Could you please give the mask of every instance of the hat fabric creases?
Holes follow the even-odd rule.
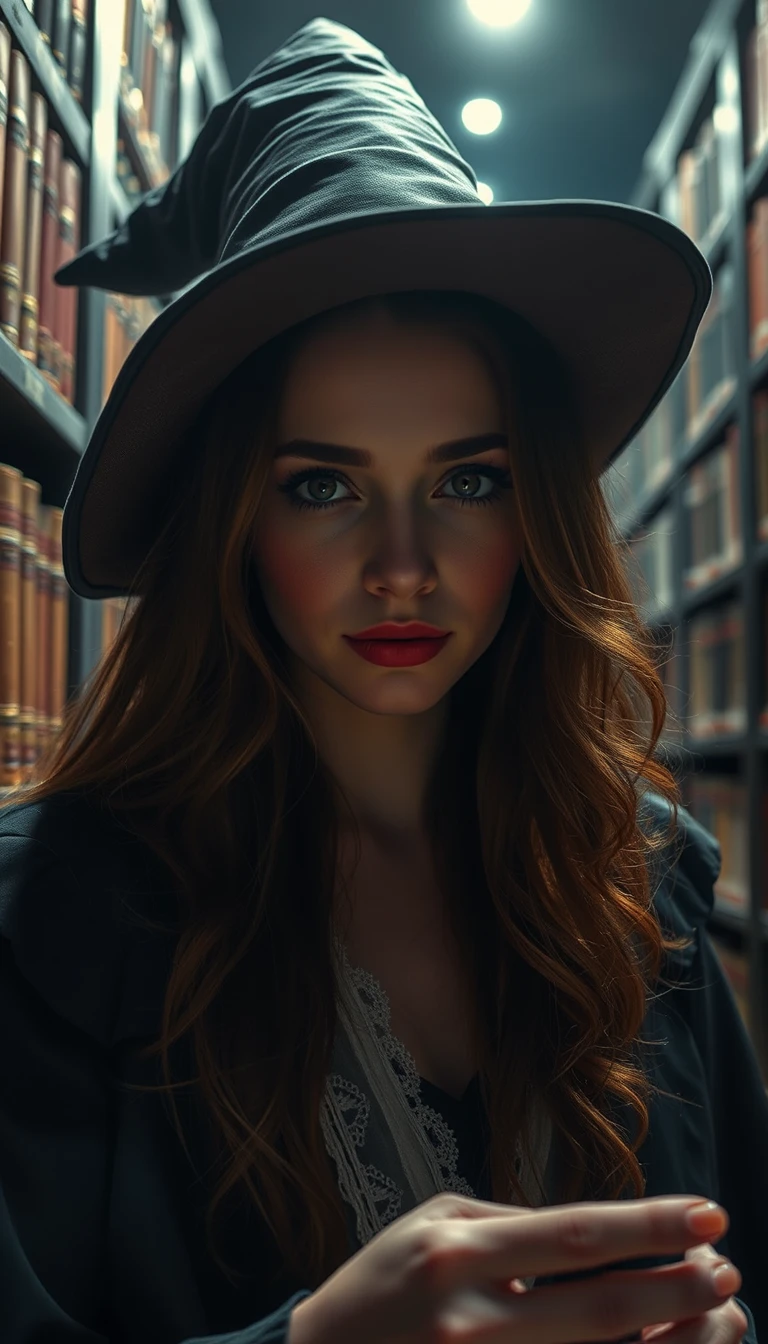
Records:
[[[90,436],[63,511],[63,560],[66,579],[76,594],[96,599],[133,593],[136,572],[164,521],[177,480],[186,468],[184,436],[215,389],[247,356],[289,328],[331,308],[373,295],[412,290],[455,290],[483,295],[522,316],[550,342],[566,364],[595,469],[603,471],[646,422],[683,367],[712,294],[712,275],[704,255],[681,229],[652,212],[612,202],[581,200],[482,203],[474,173],[411,85],[378,49],[343,24],[321,17],[306,23],[210,113],[187,158],[164,185],[148,194],[111,236],[89,245],[56,273],[56,282],[144,296],[182,290],[140,338],[122,368]]]

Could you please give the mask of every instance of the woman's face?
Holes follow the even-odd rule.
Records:
[[[456,449],[455,461],[429,461],[430,450],[457,440],[506,433],[496,387],[481,357],[462,341],[434,327],[402,328],[378,317],[347,314],[312,331],[293,358],[279,410],[277,448],[260,514],[254,560],[266,608],[286,647],[293,684],[328,695],[316,680],[356,707],[377,715],[415,715],[435,707],[491,644],[503,621],[520,558],[520,532],[505,443],[479,451]],[[440,652],[428,661],[405,667],[380,666],[364,660],[343,637],[387,621],[422,621],[452,633]],[[355,464],[332,448],[321,462],[305,448],[289,446],[298,439],[337,445],[367,457]],[[285,489],[292,474],[314,468],[320,473]]]

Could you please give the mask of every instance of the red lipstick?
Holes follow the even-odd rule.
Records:
[[[452,634],[421,622],[398,623],[385,622],[361,632],[354,636],[342,636],[355,652],[369,662],[385,667],[401,667],[417,665],[429,661],[441,651]]]
[[[386,640],[444,638],[449,632],[419,621],[404,622],[394,622],[390,621],[378,624],[359,632],[348,638],[357,639],[382,639]]]

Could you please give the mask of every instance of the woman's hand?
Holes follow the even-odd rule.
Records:
[[[290,1344],[463,1344],[575,1344],[585,1341],[643,1340],[642,1332],[655,1322],[675,1323],[674,1344],[684,1335],[684,1344],[736,1344],[747,1325],[739,1308],[725,1298],[708,1271],[713,1255],[700,1242],[701,1235],[723,1236],[729,1224],[724,1209],[695,1232],[686,1220],[696,1196],[654,1197],[612,1202],[586,1202],[534,1209],[498,1205],[443,1192],[388,1225],[293,1310],[287,1338]],[[612,1262],[686,1252],[686,1260],[648,1270],[611,1271]],[[585,1280],[526,1288],[524,1280],[604,1267],[608,1271]]]
[[[685,1321],[665,1322],[644,1327],[641,1333],[642,1342],[659,1339],[664,1344],[702,1344],[738,1344],[748,1328],[748,1321],[732,1296],[723,1303]],[[685,1252],[685,1260],[708,1260],[721,1258],[710,1243],[703,1243],[689,1248]]]

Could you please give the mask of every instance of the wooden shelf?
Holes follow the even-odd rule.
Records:
[[[53,389],[36,367],[28,360],[0,332],[0,407],[2,411],[3,439],[22,445],[25,449],[32,444],[38,449],[63,456],[68,463],[82,455],[88,438],[87,424],[83,417]]]

